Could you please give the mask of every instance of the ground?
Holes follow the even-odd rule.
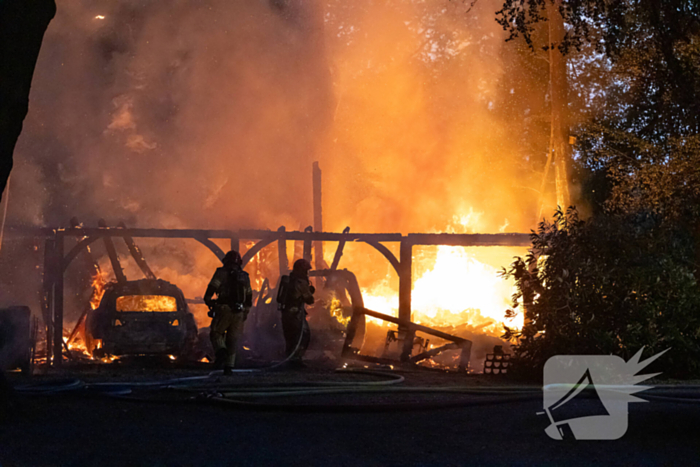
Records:
[[[331,369],[310,368],[209,378],[173,389],[141,388],[122,396],[108,396],[86,389],[47,396],[20,396],[15,410],[0,425],[0,465],[75,465],[451,465],[700,465],[700,403],[653,399],[650,403],[629,404],[629,429],[621,439],[613,441],[554,441],[544,433],[548,418],[535,414],[543,408],[538,388],[495,378],[449,374],[424,370],[394,370],[393,375],[404,375],[405,381],[390,387],[472,388],[478,390],[509,391],[507,395],[438,393],[403,393],[335,394],[247,399],[257,405],[226,404],[198,396],[247,388],[302,386],[310,387],[313,383],[386,381],[389,377],[334,373]],[[9,376],[14,385],[58,382],[77,377],[86,383],[155,381],[190,376],[207,376],[208,369],[197,367],[160,369],[152,366],[107,366],[68,369],[28,379],[14,373]],[[685,399],[700,395],[699,386],[684,385]]]

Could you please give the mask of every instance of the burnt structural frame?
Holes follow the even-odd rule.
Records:
[[[242,256],[244,266],[263,248],[278,241],[278,252],[286,252],[286,241],[302,241],[304,245],[304,255],[309,261],[313,242],[337,242],[341,245],[347,242],[363,242],[374,248],[389,261],[399,277],[399,319],[401,323],[410,323],[412,314],[411,303],[413,247],[418,246],[440,246],[485,247],[492,246],[525,247],[530,246],[530,234],[518,233],[471,234],[443,233],[426,234],[420,233],[404,235],[399,233],[353,233],[346,229],[342,233],[314,232],[311,226],[302,231],[288,231],[282,226],[277,231],[252,229],[230,230],[188,229],[104,228],[75,228],[10,229],[21,236],[34,237],[46,237],[45,246],[44,276],[42,294],[42,315],[45,321],[47,341],[47,361],[52,361],[54,365],[60,365],[63,359],[50,357],[63,354],[64,280],[64,274],[70,264],[87,246],[104,237],[151,238],[171,238],[194,239],[210,249],[221,260],[225,252],[212,240],[229,240],[231,249],[239,250],[241,240],[255,240],[255,244]],[[403,336],[404,345],[401,359],[409,362],[415,327],[399,325],[399,331]],[[65,254],[65,237],[82,239]],[[289,269],[285,254],[280,256],[280,274],[287,274]],[[384,243],[399,243],[399,258],[387,247]]]

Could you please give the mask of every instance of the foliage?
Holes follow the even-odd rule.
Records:
[[[672,348],[661,360],[664,376],[685,377],[700,376],[700,292],[694,273],[696,267],[685,258],[692,257],[693,241],[683,229],[666,227],[657,215],[649,214],[599,216],[585,221],[580,219],[576,210],[570,209],[567,213],[557,212],[552,223],[541,222],[537,232],[532,233],[532,248],[526,259],[518,258],[503,275],[515,278],[517,290],[513,298],[513,307],[525,306],[526,323],[521,332],[506,328],[506,339],[516,340],[516,359],[521,370],[540,372],[548,357],[559,354],[615,354],[627,359],[645,345],[651,354]]]

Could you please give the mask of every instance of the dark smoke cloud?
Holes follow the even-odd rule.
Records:
[[[34,82],[30,117],[18,149],[26,175],[36,180],[19,180],[47,192],[39,202],[43,209],[12,210],[13,221],[64,226],[72,215],[93,226],[100,216],[112,222],[123,220],[132,226],[232,228],[309,221],[309,173],[319,137],[328,126],[332,98],[322,43],[322,18],[312,2],[213,1],[189,1],[59,2],[59,12],[48,30]],[[34,203],[18,194],[13,204],[34,207]]]

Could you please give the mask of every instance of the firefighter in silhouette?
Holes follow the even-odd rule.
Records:
[[[305,305],[313,304],[315,289],[310,283],[308,273],[312,268],[310,262],[304,259],[299,259],[294,264],[293,269],[286,282],[283,277],[280,287],[281,296],[278,295],[278,303],[280,307],[282,324],[285,341],[286,354],[290,359],[290,363],[295,366],[303,366],[302,358],[309,344],[310,338],[310,330],[306,318]]]
[[[223,266],[217,269],[207,288],[204,298],[205,303],[210,309],[209,316],[213,318],[210,329],[210,337],[215,353],[215,368],[224,368],[224,374],[230,374],[235,364],[237,344],[242,333],[245,320],[252,305],[252,291],[249,276],[242,268],[242,260],[240,254],[235,251],[229,251],[222,260]]]

